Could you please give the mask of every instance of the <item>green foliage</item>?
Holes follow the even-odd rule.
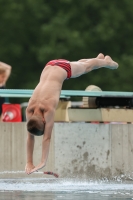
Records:
[[[54,1],[50,0],[25,0],[21,1],[13,0],[0,0],[0,16],[1,20],[0,33],[0,60],[9,64],[12,65],[12,73],[7,85],[8,88],[22,88],[33,89],[39,81],[39,78],[44,66],[49,60],[57,58],[64,58],[70,60],[78,60],[78,59],[94,57],[101,52],[107,55],[108,54],[119,63],[119,69],[117,70],[102,69],[94,71],[78,78],[69,80],[64,82],[63,89],[80,89],[84,90],[88,85],[93,84],[97,85],[104,90],[132,91],[133,45],[133,41],[132,37],[133,33],[133,11],[132,13],[133,3],[131,0],[112,1],[86,0],[82,1],[78,0],[58,0]]]

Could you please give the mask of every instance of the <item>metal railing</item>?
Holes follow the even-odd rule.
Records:
[[[120,97],[125,98],[127,97],[132,98],[133,96],[133,92],[125,92],[109,91],[89,91],[73,90],[61,90],[60,98],[67,98],[65,99],[72,97],[72,96],[83,97],[83,96],[86,97]],[[34,90],[28,89],[0,89],[0,97],[22,97],[26,98],[27,96],[27,98],[31,97],[31,94],[32,96]]]

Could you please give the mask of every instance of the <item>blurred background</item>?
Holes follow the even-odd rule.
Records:
[[[84,90],[89,85],[96,85],[105,91],[133,91],[132,81],[133,79],[133,1],[129,0],[124,0],[118,1],[114,0],[110,1],[104,0],[101,1],[97,0],[58,0],[54,1],[50,0],[25,0],[21,1],[13,0],[0,0],[0,61],[4,62],[12,66],[12,71],[11,76],[8,81],[6,87],[10,89],[34,89],[38,82],[42,71],[45,65],[49,60],[54,59],[63,58],[72,61],[84,58],[89,58],[96,57],[100,52],[106,55],[110,55],[115,61],[119,63],[119,68],[116,70],[102,69],[93,71],[76,79],[71,79],[63,84],[63,90]],[[22,99],[18,100],[16,101],[25,101]],[[15,98],[12,102],[16,102]]]

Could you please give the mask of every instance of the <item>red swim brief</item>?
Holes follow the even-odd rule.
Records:
[[[46,66],[48,65],[55,66],[55,65],[60,67],[64,69],[65,71],[66,69],[67,74],[67,78],[70,78],[71,76],[71,69],[70,62],[68,60],[62,59],[58,59],[56,60],[52,60],[47,63]]]

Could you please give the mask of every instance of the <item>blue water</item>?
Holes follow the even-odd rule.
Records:
[[[124,199],[126,200],[133,199],[133,183],[132,181],[128,182],[119,182],[97,181],[92,181],[82,180],[82,181],[74,179],[52,179],[43,178],[35,179],[31,178],[33,179],[1,179],[0,182],[0,200],[45,200],[68,200],[66,199],[73,200],[97,200],[101,199],[105,200]]]

